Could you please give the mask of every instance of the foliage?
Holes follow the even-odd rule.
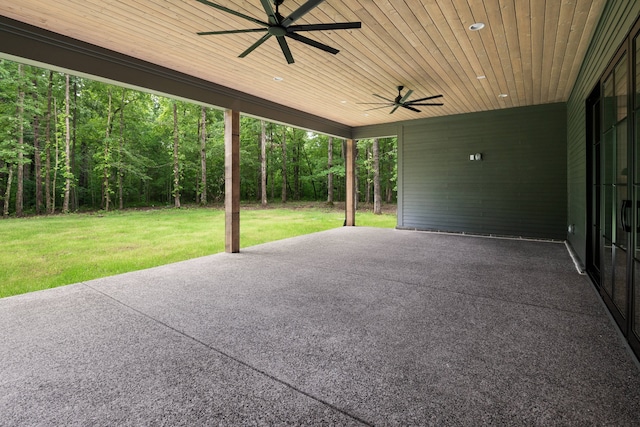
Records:
[[[7,194],[8,215],[16,215],[15,202],[17,192],[16,171],[21,170],[25,214],[50,213],[61,209],[66,177],[71,180],[71,212],[103,210],[108,200],[109,210],[130,207],[172,205],[174,192],[178,189],[183,204],[198,203],[202,188],[200,133],[201,125],[201,106],[74,76],[70,79],[70,173],[65,173],[65,75],[60,73],[25,65],[19,70],[19,64],[0,59],[0,201]],[[328,136],[273,123],[266,123],[266,192],[269,204],[280,199],[284,183],[288,201],[323,201],[327,199],[329,175],[333,176],[334,200],[343,202],[345,195],[344,141],[334,138],[332,167],[328,167]],[[223,111],[211,107],[206,107],[206,190],[208,204],[224,201],[224,130]],[[259,201],[261,196],[261,122],[256,118],[241,116],[241,198],[246,201]],[[381,183],[384,202],[395,202],[396,160],[396,139],[381,140]],[[358,195],[363,202],[370,199],[371,163],[367,155],[371,140],[358,141]],[[175,189],[173,163],[173,102],[177,104],[179,146],[178,161],[179,183]],[[19,91],[24,91],[24,114],[18,114]],[[51,208],[48,213],[36,205],[45,199]],[[24,144],[18,144],[20,123],[24,133]]]

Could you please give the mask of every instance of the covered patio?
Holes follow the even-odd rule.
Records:
[[[640,411],[640,369],[587,277],[578,273],[564,243],[357,227],[342,228],[243,249],[238,255],[225,253],[151,269],[0,300],[0,412],[3,425],[528,425],[636,425]]]

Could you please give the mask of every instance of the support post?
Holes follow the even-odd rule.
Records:
[[[224,116],[225,126],[225,252],[230,253],[238,253],[240,250],[240,116],[238,111],[230,110],[225,110]]]
[[[345,226],[355,226],[355,140],[351,139],[346,139],[346,150],[345,157],[346,167],[345,171],[346,175],[346,205],[345,207],[346,211]]]

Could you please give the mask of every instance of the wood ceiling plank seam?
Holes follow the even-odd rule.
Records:
[[[445,96],[458,95],[459,103],[449,101],[449,105],[456,106],[459,113],[471,111],[471,108],[468,102],[468,90],[463,87],[464,85],[460,79],[454,80],[454,76],[458,76],[462,73],[457,72],[446,55],[448,51],[449,57],[456,57],[450,49],[447,42],[439,30],[440,25],[448,26],[446,19],[441,12],[436,2],[431,2],[430,6],[425,4],[424,13],[421,17],[421,21],[426,31],[425,35],[429,40],[424,43],[426,50],[433,58],[430,63],[441,80],[435,80],[436,84],[440,87]],[[432,28],[424,26],[427,20],[433,24]],[[454,61],[459,65],[458,60]]]
[[[470,38],[476,35],[467,28],[475,22],[472,18],[471,8],[470,10],[467,0],[459,0],[454,3],[452,13],[458,18],[461,27],[455,31],[452,27],[452,35],[456,40],[459,47],[460,54],[464,57],[468,67],[464,67],[460,58],[459,61],[465,70],[466,86],[471,94],[475,92],[474,98],[481,100],[482,104],[478,111],[489,110],[493,105],[493,100],[490,94],[489,85],[482,84],[477,77],[484,74],[484,68]],[[453,17],[445,16],[448,21],[452,21]],[[455,36],[454,32],[460,33]]]
[[[467,31],[467,39],[469,44],[480,67],[475,77],[479,86],[486,95],[488,110],[500,108],[497,96],[498,91],[493,86],[497,79],[480,34],[477,32]],[[460,0],[456,9],[461,17],[464,26],[467,28],[472,24],[481,21],[474,16],[467,0]],[[485,79],[479,79],[476,77],[484,75]]]
[[[542,71],[544,47],[544,30],[546,3],[545,0],[533,0],[530,4],[531,14],[531,48],[532,56],[533,100],[533,104],[537,105],[542,103]]]
[[[485,1],[485,7],[491,23],[491,29],[497,52],[496,62],[503,71],[506,85],[504,91],[508,96],[500,100],[505,107],[511,107],[515,106],[514,98],[517,99],[517,90],[515,84],[515,80],[507,38],[504,23],[505,23],[499,1]]]
[[[353,55],[353,51],[374,53],[367,48],[373,44],[367,38],[367,43],[359,43],[360,38],[356,37],[351,37],[353,41],[344,43],[344,45],[337,43],[338,47],[348,46],[340,51],[346,55],[351,52],[353,56],[361,61],[363,57],[367,58],[368,67],[363,67],[361,62],[353,59],[345,61],[345,63],[353,65],[350,67],[353,72],[364,76],[363,71],[379,68],[377,63],[368,59],[369,55]],[[376,81],[378,76],[382,73],[379,72],[369,71],[365,80],[372,81]],[[355,32],[350,32],[350,36],[354,36]],[[359,34],[362,32],[358,30],[355,30]],[[350,49],[355,46],[358,49]],[[327,18],[331,15],[327,14]]]
[[[588,17],[588,7],[585,8],[585,3],[583,2],[578,6],[578,3],[574,9],[569,32],[565,48],[566,52],[577,52],[580,42],[584,35],[585,24]],[[567,100],[570,89],[569,86],[573,86],[573,82],[570,82],[571,71],[574,66],[575,59],[577,55],[563,62],[558,79],[559,80],[558,87],[556,91],[556,98],[563,102]]]
[[[498,107],[495,92],[492,88],[492,84],[495,80],[495,76],[486,53],[479,34],[468,29],[471,25],[477,22],[474,18],[470,7],[467,0],[457,0],[455,6],[456,12],[460,18],[460,22],[465,35],[458,36],[458,40],[466,56],[474,59],[469,61],[471,65],[470,75],[468,77],[478,96],[482,98],[485,105],[483,110],[490,110]],[[484,76],[484,78],[477,78],[480,76]]]
[[[507,85],[505,74],[499,60],[498,50],[493,33],[493,25],[498,25],[502,20],[492,20],[488,14],[484,2],[469,2],[474,17],[478,22],[482,22],[486,24],[485,30],[478,31],[478,33],[482,46],[480,50],[486,53],[490,66],[490,71],[485,70],[485,74],[488,77],[492,75],[494,80],[490,83],[497,93],[494,93],[496,109],[504,108],[505,103],[498,98],[498,94],[506,91]]]
[[[397,71],[398,69],[397,64],[404,62],[403,58],[396,56],[395,58],[389,54],[389,52],[385,51],[382,56],[378,53],[372,53],[383,62],[389,66],[385,71],[391,75],[399,76]],[[372,18],[370,19],[374,20],[378,19],[370,14],[372,8],[363,11],[363,13],[366,14],[363,18],[363,23],[368,21],[367,16]],[[376,39],[379,35],[375,34],[374,35],[376,38],[374,38],[371,44],[373,45],[383,40]],[[396,77],[393,87],[397,85],[399,79],[404,79],[407,77]],[[414,75],[416,72],[420,72],[423,70],[419,69],[413,72]],[[412,74],[409,70],[406,74]],[[378,88],[381,89],[388,87],[388,86],[381,88]]]
[[[500,5],[508,50],[510,56],[511,66],[514,78],[516,92],[515,93],[516,98],[514,102],[514,106],[521,106],[525,105],[524,99],[526,99],[525,87],[523,77],[522,54],[519,39],[515,3],[511,0],[500,0]],[[518,7],[524,7],[519,2]]]
[[[527,106],[533,104],[533,64],[531,46],[531,12],[529,0],[521,0],[522,4],[519,4],[515,10],[517,23],[519,42],[519,46],[521,54],[522,76],[525,94],[524,95],[524,101]]]
[[[441,4],[432,1],[430,4],[425,5],[425,12],[430,20],[433,24],[433,29],[429,32],[429,36],[436,48],[436,51],[443,57],[438,61],[444,61],[444,68],[447,75],[446,81],[450,84],[446,92],[456,94],[460,100],[459,104],[460,112],[469,112],[483,108],[482,107],[477,97],[469,96],[470,92],[473,92],[474,88],[470,83],[463,66],[460,61],[466,61],[466,55],[459,49],[455,51],[455,45],[459,46],[457,42],[454,43],[455,38],[446,12],[441,9]]]
[[[566,100],[570,97],[587,52],[595,32],[596,26],[602,13],[607,0],[596,0],[591,4],[585,24],[585,28],[589,29],[588,31],[584,31],[577,48],[575,57],[568,79],[569,83],[567,86]]]
[[[414,31],[420,31],[424,34],[424,38],[429,40],[431,43],[421,43],[422,50],[418,46],[414,46],[418,55],[421,55],[426,64],[435,61],[439,64],[444,60],[449,69],[442,67],[448,79],[452,79],[457,76],[460,82],[452,81],[447,86],[453,85],[459,92],[459,97],[458,106],[464,111],[474,107],[471,103],[471,98],[467,96],[462,95],[468,93],[468,88],[466,88],[460,76],[465,74],[463,69],[459,62],[459,55],[454,52],[451,48],[451,43],[447,43],[443,41],[438,41],[442,36],[435,22],[424,7],[417,6],[411,7],[404,0],[395,2],[396,7],[400,7],[400,13],[406,16],[413,17],[413,22],[407,22],[407,25],[414,27]],[[425,93],[428,89],[431,93],[433,87],[437,87],[444,86],[436,79],[431,77],[430,88],[424,87]],[[442,93],[449,99],[451,99],[452,91],[446,91],[442,89],[436,91]],[[434,56],[434,50],[428,46],[435,46],[442,59],[438,60],[437,55]],[[438,47],[443,45],[448,51],[447,53]],[[416,87],[420,87],[420,82],[416,82]],[[461,100],[464,100],[467,106],[465,107]],[[442,75],[438,76],[442,79]],[[427,53],[429,57],[425,56]]]
[[[558,20],[548,19],[559,15],[562,2],[556,1],[547,1],[545,7],[545,14],[544,37],[542,62],[541,81],[541,103],[547,103],[550,98],[549,84],[549,80],[552,76],[552,71],[554,56],[553,54],[557,40],[557,28]]]
[[[397,42],[394,36],[398,30],[392,22],[388,18],[387,14],[380,8],[370,8],[365,11],[370,14],[377,22],[383,22],[393,27],[391,32],[387,31],[387,37],[379,36],[379,39],[375,41],[375,46],[384,46],[383,52],[385,57],[387,57],[393,61],[397,68],[397,64],[405,64],[408,66],[402,70],[409,75],[414,75],[421,72],[421,68],[417,64],[413,64],[414,61],[408,61],[404,58],[409,58],[412,52],[406,51],[411,48],[409,44],[405,45],[404,46]]]
[[[567,44],[570,34],[575,11],[575,3],[564,2],[560,2],[560,12],[557,19],[556,32],[553,54],[553,58],[551,70],[551,74],[549,77],[549,93],[547,102],[557,102],[564,100],[558,97],[558,91],[564,92],[564,88],[560,86],[560,77],[565,63]]]
[[[399,0],[392,4],[399,16],[410,31],[410,36],[407,31],[402,31],[401,27],[399,30],[407,38],[411,45],[409,55],[412,60],[420,61],[424,64],[429,64],[430,58],[424,56],[428,51],[418,34],[423,34],[423,38],[430,38],[420,18],[430,21],[430,18],[418,17],[420,8],[415,8],[416,10],[409,8],[405,1]],[[424,77],[426,69],[422,67],[424,71],[417,76],[411,76],[411,79],[403,83],[412,89],[422,97],[434,94],[438,87],[436,82],[432,82],[427,88]],[[430,76],[431,72],[426,74]]]

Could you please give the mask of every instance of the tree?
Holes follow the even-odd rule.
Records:
[[[70,79],[69,74],[65,74],[65,118],[64,116],[65,124],[65,164],[64,175],[65,179],[64,196],[63,206],[62,210],[64,214],[69,212],[69,204],[71,184],[71,166],[70,161],[71,157],[70,142],[70,95],[69,97]]]
[[[53,78],[54,74],[53,71],[49,71],[49,80],[47,94],[47,108],[45,134],[45,150],[46,154],[45,167],[45,204],[47,213],[52,214],[54,213],[54,197],[52,194],[51,171],[51,129],[52,111],[53,89]]]
[[[16,203],[16,216],[19,217],[23,216],[24,188],[24,107],[25,95],[23,83],[24,77],[24,66],[19,63],[18,70],[19,75],[18,92],[18,114],[17,118],[18,122],[18,143],[17,152],[18,156],[17,163],[17,180]]]
[[[102,166],[103,174],[102,178],[103,182],[102,188],[103,194],[103,207],[105,211],[108,211],[110,206],[110,174],[111,152],[111,146],[110,141],[111,137],[112,105],[112,92],[111,88],[108,88],[108,96],[107,119],[103,150],[103,162]]]
[[[287,160],[286,141],[287,138],[286,127],[283,128],[283,133],[281,145],[282,155],[282,188],[281,199],[282,203],[287,203],[287,169],[286,162]]]
[[[206,107],[202,106],[201,109],[201,124],[200,139],[201,143],[200,148],[201,176],[200,201],[201,205],[207,205],[207,185],[206,152],[206,140],[207,136],[206,127]]]
[[[179,151],[179,141],[178,118],[177,102],[173,100],[173,116],[174,120],[173,141],[173,175],[174,173],[173,189],[174,205],[177,209],[181,207],[180,198],[180,174]]]
[[[265,121],[261,119],[261,145],[260,143],[261,153],[260,159],[261,167],[261,203],[262,207],[267,207],[267,170],[266,147],[266,128]]]

